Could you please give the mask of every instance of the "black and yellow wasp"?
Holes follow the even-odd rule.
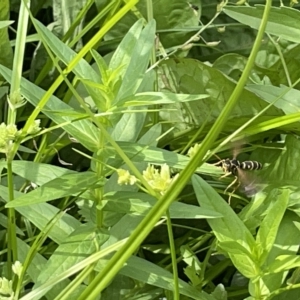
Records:
[[[239,186],[242,185],[245,192],[247,196],[251,196],[255,194],[256,190],[253,186],[254,181],[250,180],[250,176],[244,171],[254,170],[258,170],[262,169],[263,165],[259,162],[250,160],[241,162],[235,158],[231,159],[222,159],[218,162],[214,164],[214,165],[222,168],[225,174],[220,177],[223,178],[232,175],[236,178],[226,188],[225,192],[231,187],[235,184],[238,183],[236,187],[234,188],[233,192],[236,191]]]

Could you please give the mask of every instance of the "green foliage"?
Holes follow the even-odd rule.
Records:
[[[266,32],[273,34],[289,41],[295,42],[299,42],[300,25],[297,21],[300,15],[299,11],[288,7],[273,7],[270,12],[267,25]],[[244,24],[246,24],[256,29],[260,28],[259,27],[259,22],[263,15],[264,6],[249,7],[235,7],[227,6],[224,10],[225,13],[234,19]],[[277,22],[280,17],[281,22]],[[289,27],[289,30],[286,30],[286,27]]]
[[[265,5],[221,2],[201,1],[188,2],[179,0],[78,1],[50,2],[23,0],[20,4],[1,2],[0,39],[1,112],[0,117],[1,174],[0,197],[4,208],[0,212],[0,238],[3,245],[0,284],[1,298],[20,299],[193,299],[215,300],[238,299],[297,299],[300,286],[299,229],[299,187],[300,169],[298,165],[300,149],[299,105],[299,4],[289,8],[287,1],[266,1]],[[216,157],[233,159],[238,155],[239,161],[256,160],[264,165],[262,170],[244,170],[241,165],[232,170],[216,166]],[[19,19],[9,20],[8,11]]]

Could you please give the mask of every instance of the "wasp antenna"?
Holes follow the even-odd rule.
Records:
[[[233,154],[233,158],[238,158],[236,157],[240,154],[241,150],[241,143],[240,141],[238,142],[234,142],[233,145],[233,152],[232,150]]]
[[[222,160],[218,155],[214,154],[213,155],[219,159],[220,162]]]

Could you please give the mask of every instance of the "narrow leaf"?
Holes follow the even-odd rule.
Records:
[[[157,201],[155,198],[149,195],[142,193],[127,192],[121,191],[123,192],[110,192],[104,196],[104,203],[106,203],[103,209],[106,211],[113,211],[121,213],[137,213],[140,215],[146,215],[151,208],[152,208]],[[170,205],[169,211],[171,218],[189,218],[193,219],[210,218],[219,218],[223,216],[220,213],[201,207],[196,206],[178,202],[175,202]]]
[[[270,11],[267,25],[266,32],[273,34],[282,38],[293,42],[300,43],[300,21],[299,23],[300,14],[299,10],[298,10],[284,6],[279,7],[272,7]],[[224,11],[227,15],[243,24],[249,25],[253,28],[258,29],[260,25],[264,10],[264,6],[260,5],[255,6],[257,7],[243,6],[226,6]]]
[[[269,266],[269,272],[272,273],[276,273],[289,270],[293,268],[300,267],[300,256],[298,255],[281,255],[277,257],[276,257],[275,261]]]
[[[261,249],[264,254],[261,258],[261,263],[263,263],[266,256],[270,251],[275,241],[281,221],[283,217],[288,204],[289,197],[290,191],[287,189],[283,189],[282,192],[273,203],[272,209],[269,209],[268,213],[262,222],[256,237],[256,243]]]
[[[174,103],[194,101],[207,98],[209,97],[209,95],[203,94],[196,95],[186,94],[165,93],[163,92],[146,92],[142,93],[139,93],[133,96],[129,96],[129,97],[121,100],[118,104],[118,106],[139,106],[143,105],[164,104],[170,104]]]
[[[136,93],[141,83],[148,65],[149,64],[150,52],[152,49],[154,43],[155,33],[155,20],[152,19],[146,26],[141,33],[137,42],[131,53],[131,59],[127,69],[124,75],[122,83],[116,98],[114,104],[117,104],[120,99],[127,97]]]
[[[89,172],[83,172],[85,173],[67,174],[53,180],[30,192],[6,204],[6,207],[17,207],[35,204],[36,203],[40,203],[68,196],[75,195],[86,190],[90,187],[96,184],[99,180],[95,173]]]

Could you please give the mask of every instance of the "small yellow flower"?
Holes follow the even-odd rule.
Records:
[[[19,277],[20,277],[22,270],[23,267],[20,261],[17,261],[12,265],[12,269],[15,274]]]
[[[7,295],[11,295],[9,296],[13,295],[12,282],[12,281],[7,279],[4,277],[0,277],[0,294]],[[11,299],[13,298],[8,298],[7,296],[7,299]]]
[[[41,120],[40,119],[36,119],[34,122],[34,124],[32,124],[29,128],[27,133],[31,135],[35,134],[41,130],[40,125]]]
[[[199,150],[200,146],[197,142],[193,147],[190,148],[187,154],[188,156],[193,157],[198,150]]]
[[[14,124],[10,124],[6,126],[7,137],[10,139],[15,139],[16,136],[18,131],[16,125]]]
[[[134,185],[136,183],[137,179],[135,176],[131,175],[130,174],[128,170],[120,169],[118,169],[117,172],[119,177],[118,180],[118,184],[121,185],[125,184],[126,185],[131,184],[129,185]]]
[[[12,93],[11,97],[7,96],[7,100],[10,107],[13,111],[17,109],[18,108],[22,107],[27,102],[24,98],[20,93],[20,90],[17,90]]]
[[[0,125],[0,138],[4,140],[8,139],[7,138],[7,132],[6,125],[3,121]]]
[[[8,137],[6,128],[6,124],[5,123],[1,123],[0,126],[0,146],[1,150],[0,151],[1,153],[5,153],[5,150],[7,145]]]
[[[161,166],[161,170],[155,169],[153,165],[148,165],[147,169],[143,172],[143,176],[145,179],[153,189],[163,195],[166,191],[176,179],[178,175],[178,173],[175,177],[171,178],[169,166],[165,164]]]
[[[5,148],[7,144],[7,142],[5,138],[4,140],[0,134],[0,136],[0,148]]]

